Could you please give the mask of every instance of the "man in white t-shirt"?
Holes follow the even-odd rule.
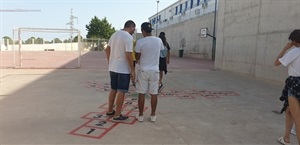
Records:
[[[290,42],[286,44],[284,48],[280,53],[276,59],[274,65],[277,66],[281,65],[281,64],[288,67],[288,73],[289,77],[285,80],[286,84],[282,92],[282,97],[280,97],[280,100],[285,101],[284,105],[286,117],[285,131],[284,136],[280,137],[278,140],[281,144],[285,144],[286,145],[290,144],[290,134],[294,121],[295,123],[296,131],[296,135],[298,140],[298,144],[300,144],[300,28],[299,30],[295,30],[290,34],[289,38]]]
[[[133,47],[133,39],[132,34],[134,33],[136,24],[130,20],[125,23],[124,29],[118,31],[113,34],[109,40],[108,45],[106,49],[106,53],[109,64],[110,77],[111,81],[111,90],[109,96],[109,101],[108,112],[105,114],[108,116],[113,116],[113,121],[117,122],[126,120],[129,118],[126,116],[121,116],[121,109],[123,105],[124,101],[125,93],[127,93],[129,88],[130,79],[134,81],[135,79],[135,72],[133,64],[133,59],[132,55]],[[113,108],[116,96],[117,96],[116,105],[116,110],[113,110]]]
[[[152,35],[152,29],[153,31],[151,24],[148,22],[146,22],[141,25],[141,30],[144,37],[144,38],[138,40],[136,44],[136,48],[135,48],[137,64],[136,68],[137,68],[136,91],[139,95],[138,99],[139,113],[136,117],[139,121],[143,121],[144,115],[143,117],[145,98],[145,94],[148,93],[151,95],[151,113],[150,120],[153,122],[157,121],[156,120],[156,115],[155,115],[157,104],[157,99],[159,80],[159,61],[160,51],[164,49],[164,47],[161,39]]]

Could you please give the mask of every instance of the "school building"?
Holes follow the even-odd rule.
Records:
[[[172,50],[171,55],[178,55],[178,50],[184,49],[184,57],[193,57],[191,58],[214,60],[216,69],[226,71],[243,74],[249,76],[269,80],[283,82],[287,75],[287,68],[283,67],[275,67],[273,64],[276,57],[288,41],[288,35],[295,29],[300,29],[300,0],[294,0],[216,0],[203,0],[178,0],[178,1],[159,12],[149,17],[149,22],[151,22],[158,33],[164,31]],[[213,47],[213,38],[209,36],[205,38],[201,37],[201,29],[207,28],[208,35],[213,35],[214,24],[216,24],[215,30],[216,34],[216,48]],[[214,17],[216,13],[216,22]]]

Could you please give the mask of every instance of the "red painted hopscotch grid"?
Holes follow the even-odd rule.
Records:
[[[137,122],[133,114],[134,113],[138,113],[138,106],[137,97],[129,99],[125,99],[122,109],[124,115],[130,118],[125,122],[113,122],[112,117],[108,117],[104,114],[108,111],[108,103],[103,104],[97,108],[103,110],[99,112],[89,112],[80,118],[88,120],[82,125],[69,133],[69,134],[83,137],[87,137],[91,138],[100,139],[119,124],[123,124],[132,125]],[[220,98],[224,96],[240,96],[236,93],[231,91],[215,91],[199,90],[189,89],[187,90],[164,90],[160,93],[159,97],[173,97],[183,99],[195,99],[201,97],[208,99],[216,99]],[[110,92],[110,83],[102,83],[99,81],[91,82],[87,81],[84,86],[87,88],[93,88],[97,91],[104,92]],[[130,91],[126,96],[134,95],[134,87],[130,85]],[[144,111],[145,111],[149,108],[145,106]]]
[[[131,98],[133,99],[126,99],[124,100],[124,104],[122,110],[124,115],[129,117],[129,119],[123,122],[113,122],[111,117],[106,116],[105,114],[108,110],[108,104],[106,103],[102,105],[99,108],[103,110],[99,112],[92,112],[88,113],[80,118],[89,120],[82,125],[70,132],[69,134],[78,136],[91,138],[96,139],[100,139],[105,136],[105,135],[119,124],[123,124],[132,125],[136,123],[137,121],[134,116],[133,113],[137,113],[138,111],[138,104],[136,98]],[[149,108],[145,106],[144,111],[145,111]]]
[[[113,123],[110,127],[106,128],[97,127],[88,125],[90,123],[95,120],[92,119],[90,120],[74,130],[69,133],[69,134],[78,136],[92,138],[96,139],[100,139],[104,136],[111,130],[119,124],[117,123],[115,123],[111,122]],[[99,131],[100,129],[100,133],[99,135]],[[89,130],[86,130],[87,129]]]
[[[110,91],[110,84],[108,83],[102,83],[98,81],[94,82],[87,81],[84,85],[86,88],[95,88],[97,92],[98,91],[101,92],[105,92]]]
[[[231,91],[217,91],[199,90],[191,89],[181,90],[177,90],[171,89],[173,90],[162,90],[159,94],[160,97],[174,97],[182,99],[195,99],[199,97],[202,97],[208,99],[218,99],[225,96],[238,96],[240,95],[236,93]],[[96,88],[97,91],[104,92],[109,92],[110,90],[110,84],[108,83],[102,83],[99,81],[90,82],[88,81],[85,85],[86,88]],[[130,86],[129,91],[127,94],[127,96],[133,95],[135,93],[133,93],[135,89],[133,86]]]
[[[240,95],[236,93],[231,91],[216,91],[198,90],[164,90],[160,93],[160,97],[176,97],[182,99],[196,99],[198,97],[202,97],[208,99],[217,99],[226,96],[238,96]]]

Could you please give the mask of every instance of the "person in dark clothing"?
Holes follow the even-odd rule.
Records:
[[[162,49],[160,53],[159,66],[160,73],[159,86],[159,91],[158,89],[159,93],[164,87],[164,86],[162,82],[163,77],[163,73],[167,74],[167,65],[169,64],[170,60],[170,47],[167,41],[166,40],[165,33],[163,32],[161,32],[159,36],[159,39],[160,37],[164,45],[164,49],[163,50]]]

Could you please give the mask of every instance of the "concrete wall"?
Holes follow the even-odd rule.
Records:
[[[170,45],[171,49],[171,54],[173,55],[177,55],[178,57],[178,50],[181,49],[180,46],[180,41],[184,38],[186,42],[186,46],[184,49],[184,57],[189,57],[203,59],[211,59],[212,49],[212,38],[209,37],[205,38],[201,38],[200,35],[200,29],[203,28],[207,27],[210,33],[212,34],[213,23],[214,13],[210,13],[196,18],[192,18],[185,20],[180,23],[169,26],[158,30],[158,33],[165,31],[167,40]]]
[[[276,57],[288,41],[288,36],[293,29],[300,29],[300,0],[246,0],[248,1],[240,0],[224,0],[219,2],[218,22],[217,31],[217,43],[215,67],[218,69],[235,72],[248,75],[249,76],[271,80],[279,81],[283,81],[287,75],[287,68],[281,67],[274,67],[273,64]]]

